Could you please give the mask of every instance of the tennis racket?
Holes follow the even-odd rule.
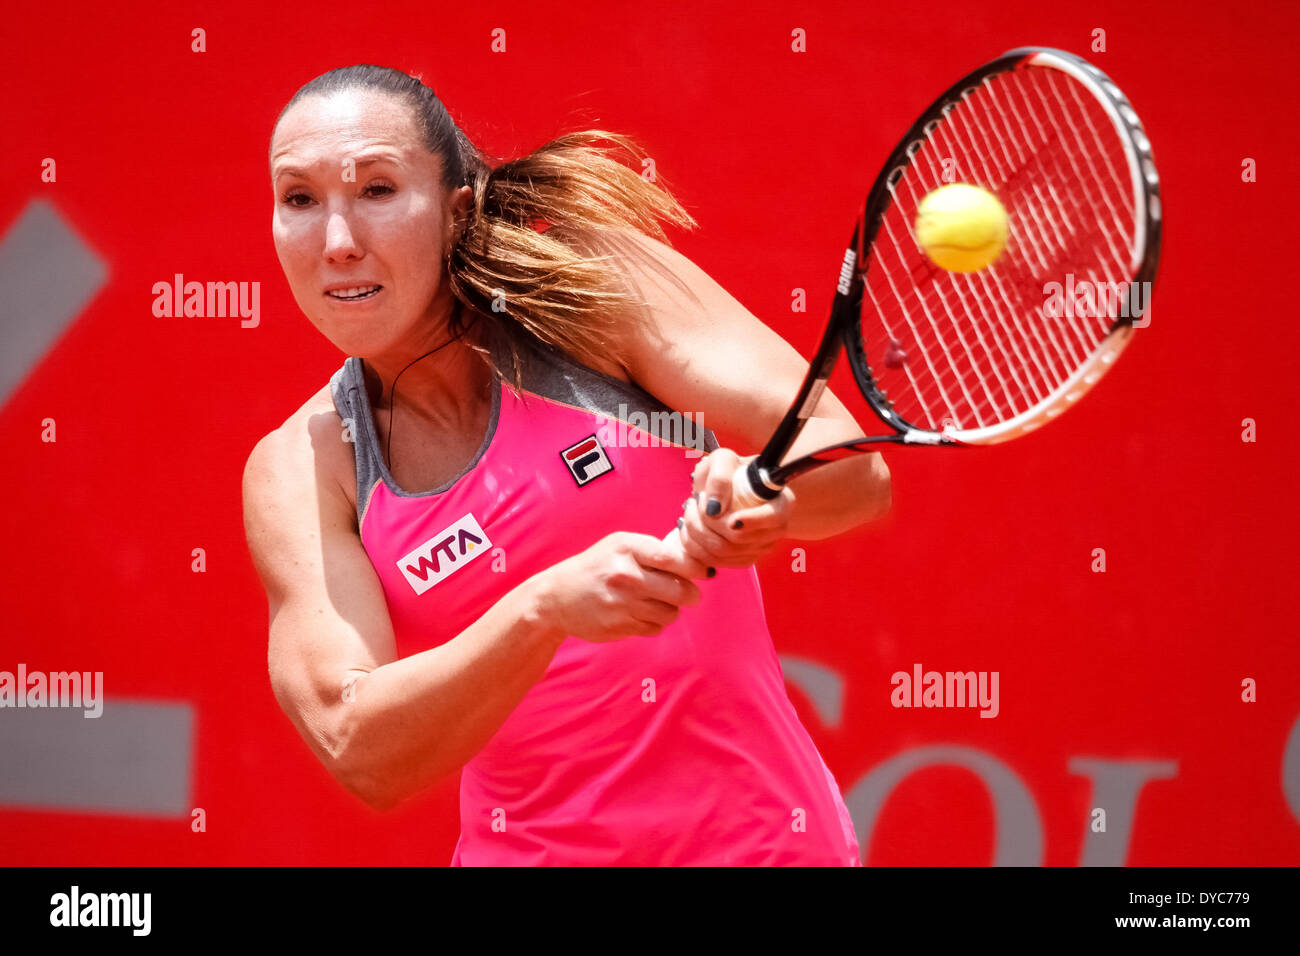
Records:
[[[1157,172],[1141,122],[1122,92],[1096,67],[1067,51],[1026,46],[1009,51],[959,80],[924,111],[895,148],[873,184],[840,264],[830,320],[795,400],[761,453],[734,479],[732,511],[774,499],[789,480],[824,464],[891,445],[955,447],[996,444],[1023,436],[1058,417],[1097,384],[1130,342],[1134,329],[1149,324],[1150,293],[1159,258],[1161,210]],[[921,199],[951,181],[972,184],[996,195],[1007,212],[1007,243],[994,263],[973,272],[949,272],[934,264],[918,244],[914,225]],[[889,433],[836,444],[790,462],[783,460],[816,407],[842,350],[846,352],[856,385]]]

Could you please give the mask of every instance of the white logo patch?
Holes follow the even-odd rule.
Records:
[[[472,514],[467,514],[452,525],[437,534],[397,561],[397,567],[417,594],[422,594],[477,557],[490,552],[492,546],[488,537]]]

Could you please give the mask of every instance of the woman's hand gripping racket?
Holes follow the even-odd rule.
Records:
[[[813,468],[885,445],[965,446],[993,444],[1023,436],[1063,413],[1099,381],[1127,345],[1134,329],[1148,325],[1150,294],[1159,259],[1161,212],[1157,173],[1140,120],[1120,90],[1094,66],[1065,51],[1030,47],[1011,50],[955,83],[915,121],[877,176],[842,261],[829,323],[797,397],[762,452],[734,476],[731,512],[773,500],[789,480]],[[941,247],[948,240],[917,235],[918,212],[924,197],[953,182],[975,186],[996,198],[1005,212],[1005,244],[991,263],[970,271],[950,271],[937,264],[966,269],[979,250]],[[783,463],[823,393],[842,348],[862,395],[891,433],[841,443]],[[681,548],[676,528],[664,542]]]

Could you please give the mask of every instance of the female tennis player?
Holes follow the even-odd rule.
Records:
[[[778,423],[806,368],[799,354],[665,240],[661,224],[696,225],[672,196],[616,159],[607,144],[636,153],[628,138],[596,130],[563,136],[524,157],[496,166],[461,131],[432,90],[404,72],[368,65],[331,70],[299,89],[274,125],[270,154],[274,245],[298,306],[320,333],[348,357],[326,386],[253,448],[243,478],[247,542],[269,599],[269,671],[276,699],[314,753],[347,789],[375,808],[387,809],[459,770],[461,833],[452,865],[859,865],[859,849],[841,793],[790,703],[764,615],[754,562],[786,539],[822,539],[876,518],[890,507],[889,472],[878,454],[853,457],[796,479],[776,500],[747,510],[730,508],[731,474],[750,460],[720,446],[710,425],[756,448]],[[792,454],[863,435],[844,406],[828,391]],[[678,423],[680,434],[653,435],[645,422]],[[661,539],[678,522],[685,556]]]

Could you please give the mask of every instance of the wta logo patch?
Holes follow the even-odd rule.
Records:
[[[479,556],[491,552],[491,542],[472,514],[467,514],[450,526],[431,538],[396,562],[399,570],[419,596]]]
[[[579,486],[583,486],[598,477],[614,469],[605,451],[594,434],[559,453],[562,459]]]

